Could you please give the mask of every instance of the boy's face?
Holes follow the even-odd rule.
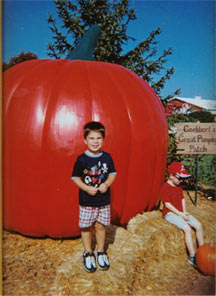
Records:
[[[88,146],[88,150],[90,153],[97,154],[100,150],[103,144],[104,140],[103,136],[102,136],[101,132],[94,131],[90,131],[87,137],[86,137],[84,141],[87,146]]]
[[[177,175],[171,174],[170,174],[169,178],[171,182],[174,186],[179,186],[183,180],[182,178]]]

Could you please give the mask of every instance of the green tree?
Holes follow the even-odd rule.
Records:
[[[163,89],[167,80],[174,74],[174,67],[168,68],[165,67],[168,57],[173,51],[171,47],[158,54],[158,41],[156,40],[161,31],[160,27],[152,31],[147,38],[138,44],[131,50],[124,54],[124,48],[129,40],[135,41],[135,38],[127,34],[128,23],[136,19],[136,15],[134,9],[129,7],[129,0],[78,0],[74,1],[62,0],[54,0],[56,6],[58,19],[56,20],[53,16],[49,16],[48,21],[49,27],[53,34],[54,41],[49,43],[47,48],[49,56],[57,59],[66,57],[77,45],[84,34],[92,25],[97,24],[101,26],[101,34],[96,48],[94,53],[96,61],[101,61],[119,64],[133,71],[145,80],[154,90],[160,96],[161,89]],[[163,99],[163,103],[173,96],[178,94],[181,90],[177,90],[171,95]]]
[[[192,121],[207,122],[207,123],[210,122],[214,122],[215,120],[215,115],[208,111],[202,110],[204,111],[195,111],[190,113],[189,116],[191,120]]]
[[[36,59],[38,58],[37,55],[29,51],[29,52],[26,53],[22,52],[17,56],[11,58],[8,63],[5,62],[4,61],[2,66],[3,72],[17,64],[28,60]]]

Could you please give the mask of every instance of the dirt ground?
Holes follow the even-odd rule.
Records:
[[[3,295],[13,296],[22,295],[28,296],[32,295],[36,296],[43,295],[49,296],[98,295],[147,295],[152,296],[167,295],[215,295],[215,278],[201,273],[188,264],[183,234],[173,226],[167,223],[162,217],[160,209],[151,212],[138,215],[130,221],[126,229],[112,225],[107,230],[107,250],[111,265],[108,271],[97,271],[92,274],[85,272],[81,263],[81,256],[83,251],[81,239],[64,239],[60,240],[48,238],[43,239],[31,238],[3,230]],[[193,205],[187,193],[184,192],[188,211],[201,221],[204,228],[205,242],[215,242],[215,202],[198,195],[197,206]],[[191,197],[194,198],[194,192],[190,192]]]

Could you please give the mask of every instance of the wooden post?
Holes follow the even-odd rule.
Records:
[[[198,177],[199,173],[198,175],[199,160],[199,154],[196,154],[196,159],[195,166],[196,164],[195,169],[195,203],[194,203],[196,207],[197,203],[197,199],[198,183]]]

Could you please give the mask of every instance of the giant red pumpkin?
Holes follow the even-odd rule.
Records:
[[[3,195],[4,227],[26,235],[37,236],[64,237],[76,236],[80,234],[78,226],[78,190],[71,180],[72,170],[76,157],[86,149],[83,139],[83,125],[87,122],[92,120],[101,121],[106,127],[106,137],[103,149],[112,154],[118,174],[112,188],[112,223],[125,224],[138,213],[151,209],[157,204],[160,190],[164,177],[168,143],[167,123],[162,105],[159,99],[150,87],[139,77],[134,73],[119,65],[101,62],[76,60],[52,60],[46,59],[28,61],[17,65],[5,72],[3,79]]]

